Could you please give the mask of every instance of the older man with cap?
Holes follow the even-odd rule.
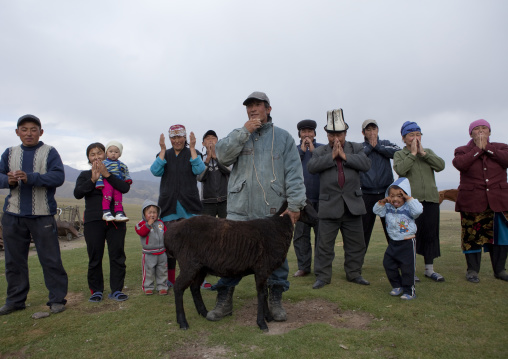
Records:
[[[56,189],[64,183],[65,177],[63,164],[57,150],[39,140],[43,133],[40,119],[32,115],[25,115],[18,119],[16,133],[21,141],[20,145],[7,148],[1,156],[0,167],[0,188],[10,189],[5,199],[2,221],[5,256],[5,276],[7,283],[7,295],[5,305],[0,308],[0,315],[6,315],[18,310],[24,309],[29,289],[28,251],[32,239],[36,247],[38,258],[43,270],[45,284],[49,292],[48,305],[52,313],[64,312],[68,287],[68,278],[62,263],[55,219],[57,204],[54,197]]]
[[[315,258],[315,268],[316,280],[312,289],[319,289],[331,282],[332,270],[332,263],[335,256],[335,243],[339,228],[342,234],[344,251],[344,267],[348,281],[363,285],[371,284],[361,276],[366,246],[363,236],[362,217],[366,212],[362,196],[359,173],[368,171],[372,161],[365,155],[362,144],[346,141],[347,130],[349,126],[344,122],[342,109],[337,110],[328,111],[326,130],[329,144],[316,149],[307,166],[310,174],[320,174],[319,219],[319,238]]]
[[[366,172],[361,172],[360,175],[362,194],[367,213],[362,216],[364,238],[367,251],[376,217],[373,211],[374,204],[385,198],[385,190],[393,183],[394,179],[390,161],[393,157],[395,152],[401,150],[397,145],[387,140],[379,140],[379,128],[377,122],[372,119],[366,119],[362,125],[362,133],[364,137],[363,147],[364,152],[371,161],[371,168]],[[387,242],[389,241],[389,236],[386,230],[385,222],[385,218],[381,217],[382,226],[384,231]]]
[[[306,198],[302,167],[294,140],[288,132],[272,124],[270,100],[264,92],[252,92],[243,103],[247,111],[248,119],[243,126],[234,130],[226,137],[220,140],[216,146],[217,159],[226,166],[233,165],[228,185],[228,199],[227,218],[239,221],[270,217],[287,201],[288,207],[287,211],[294,224],[299,218],[299,212],[305,205]],[[274,271],[268,280],[269,296],[269,310],[276,321],[285,321],[287,317],[281,302],[283,292],[289,290],[287,259],[282,266]],[[234,289],[242,278],[221,278],[214,288],[218,290],[216,307],[208,312],[207,319],[216,321],[232,313],[232,300]]]
[[[301,143],[297,146],[300,157],[302,163],[303,173],[307,199],[311,202],[317,213],[319,206],[319,175],[309,173],[307,169],[307,163],[312,158],[312,154],[316,148],[323,145],[315,141],[317,123],[309,119],[301,120],[297,125],[298,133]],[[311,272],[312,257],[311,234],[311,227],[303,222],[296,222],[293,243],[298,264],[298,269],[293,277],[301,277],[305,276]],[[318,224],[314,228],[314,236],[315,248],[318,238]]]

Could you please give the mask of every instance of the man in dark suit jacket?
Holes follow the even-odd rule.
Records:
[[[363,235],[362,216],[366,211],[362,195],[359,171],[368,171],[371,165],[371,160],[365,155],[362,144],[346,141],[348,125],[344,121],[341,109],[328,112],[328,120],[325,129],[330,144],[316,148],[311,159],[308,164],[308,172],[320,174],[319,219],[319,239],[315,257],[315,267],[316,281],[312,288],[318,289],[331,282],[332,263],[335,256],[334,247],[339,228],[341,230],[345,255],[344,266],[348,280],[358,284],[367,285],[371,284],[361,276],[362,268],[366,249]]]

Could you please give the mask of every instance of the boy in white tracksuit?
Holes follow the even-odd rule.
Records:
[[[390,294],[396,296],[402,294],[401,299],[411,299],[415,298],[414,276],[415,274],[415,236],[417,229],[415,220],[423,211],[423,206],[418,200],[411,197],[411,189],[410,184],[407,178],[400,177],[387,188],[386,193],[386,197],[375,204],[373,208],[374,213],[382,217],[386,217],[386,225],[387,231],[390,237],[389,244],[384,256],[383,264],[388,278],[393,288]]]
[[[145,200],[142,207],[142,220],[135,227],[136,232],[140,237],[143,255],[142,260],[143,267],[142,288],[145,294],[149,295],[153,294],[154,286],[154,276],[157,288],[160,295],[168,295],[167,274],[168,272],[166,250],[164,246],[164,235],[166,228],[163,221],[159,219],[160,213],[160,209],[154,201],[149,200]]]

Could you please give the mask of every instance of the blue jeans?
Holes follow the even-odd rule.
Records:
[[[282,286],[284,291],[289,290],[290,282],[286,279],[288,278],[289,268],[287,258],[284,262],[278,269],[274,270],[268,279],[267,283],[268,287],[278,286]],[[233,287],[239,284],[242,278],[243,277],[221,277],[217,283],[210,289],[215,290],[226,287]]]

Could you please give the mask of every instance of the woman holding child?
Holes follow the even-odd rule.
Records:
[[[492,126],[486,121],[481,119],[471,123],[469,127],[469,135],[471,139],[467,145],[459,147],[455,150],[455,156],[452,163],[460,172],[460,183],[458,197],[456,203],[456,210],[461,214],[462,236],[462,249],[466,259],[467,267],[466,278],[469,282],[476,283],[480,281],[478,275],[480,268],[482,248],[489,252],[495,277],[502,280],[508,281],[508,274],[505,269],[508,252],[508,228],[507,224],[508,204],[508,187],[507,178],[508,156],[508,145],[503,143],[494,143],[489,141]]]
[[[85,198],[84,224],[84,234],[89,258],[88,273],[88,283],[91,293],[90,302],[99,302],[103,299],[104,283],[102,264],[105,244],[107,241],[110,266],[110,284],[111,292],[108,297],[117,301],[124,301],[128,299],[127,295],[122,292],[126,271],[124,246],[126,231],[126,222],[113,223],[103,220],[102,195],[102,190],[95,187],[100,175],[109,182],[113,188],[122,193],[127,193],[130,188],[130,184],[110,174],[103,163],[105,156],[105,146],[100,143],[92,143],[87,147],[86,154],[89,162],[92,167],[91,170],[83,171],[77,179],[74,194],[76,199]],[[114,201],[111,201],[111,211],[114,211]]]

